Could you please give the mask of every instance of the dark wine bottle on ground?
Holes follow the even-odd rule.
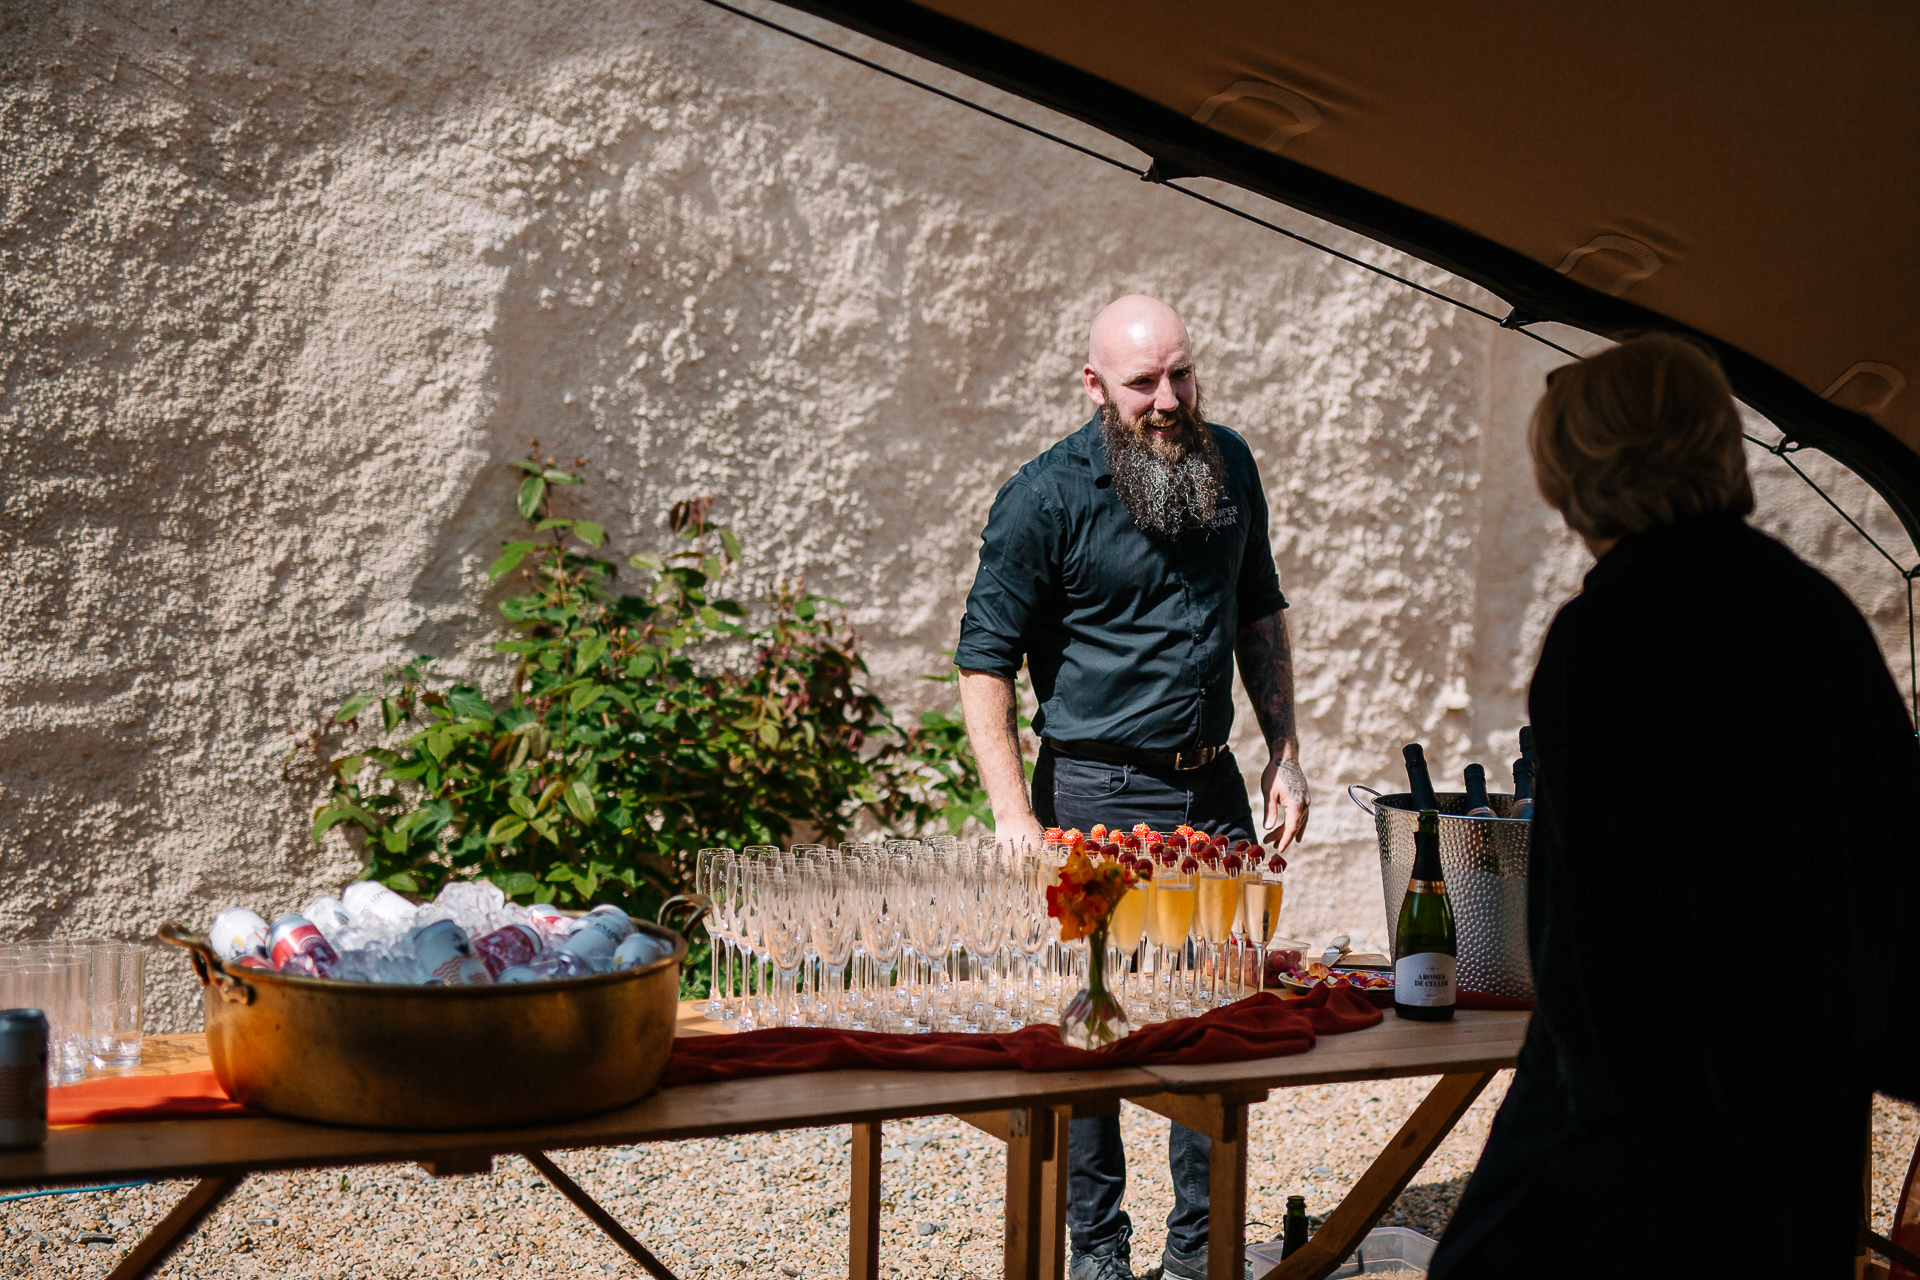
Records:
[[[1289,1257],[1306,1244],[1311,1234],[1303,1196],[1294,1195],[1287,1198],[1283,1232],[1282,1259]]]
[[[1464,779],[1467,802],[1466,817],[1491,818],[1495,816],[1489,802],[1484,767],[1477,763],[1471,763],[1466,767]]]
[[[1400,911],[1394,946],[1394,1006],[1397,1016],[1414,1020],[1437,1021],[1453,1018],[1455,1006],[1456,933],[1439,854],[1439,814],[1431,809],[1420,812],[1415,839],[1415,858],[1409,885]]]
[[[1534,767],[1537,772],[1538,763],[1533,736],[1533,732],[1530,725],[1523,725],[1519,731],[1519,744],[1521,753]]]
[[[1421,745],[1416,743],[1407,745],[1402,749],[1409,780],[1413,808],[1417,810],[1439,808]]]
[[[1514,761],[1513,772],[1515,781],[1514,802],[1509,814],[1510,818],[1528,820],[1533,816],[1534,801],[1533,796],[1535,776],[1533,763],[1524,756]]]

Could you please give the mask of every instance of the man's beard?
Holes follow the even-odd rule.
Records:
[[[1102,436],[1115,492],[1141,527],[1172,538],[1191,528],[1206,528],[1212,522],[1225,473],[1223,456],[1204,420],[1204,408],[1197,386],[1193,405],[1181,404],[1168,413],[1151,410],[1130,427],[1122,423],[1111,396],[1102,380],[1103,404],[1100,411]],[[1156,436],[1147,428],[1177,427],[1171,436]]]

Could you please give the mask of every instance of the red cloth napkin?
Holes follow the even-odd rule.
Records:
[[[1318,987],[1304,996],[1284,999],[1271,993],[1259,994],[1195,1017],[1150,1025],[1098,1052],[1064,1046],[1055,1027],[1036,1025],[999,1035],[948,1033],[906,1035],[813,1028],[773,1028],[734,1035],[691,1038],[675,1044],[662,1087],[783,1074],[845,1069],[1057,1071],[1238,1061],[1303,1053],[1312,1047],[1317,1035],[1342,1033],[1378,1024],[1383,1014],[1345,984]]]
[[[1378,1024],[1383,1014],[1351,988],[1341,983],[1289,999],[1263,993],[1196,1017],[1150,1025],[1103,1051],[1078,1050],[1061,1044],[1056,1027],[1035,1025],[1004,1035],[958,1034],[902,1035],[805,1028],[776,1028],[739,1034],[677,1039],[661,1087],[837,1069],[1058,1071],[1163,1064],[1200,1064],[1282,1056],[1308,1051],[1319,1035],[1337,1034]],[[48,1090],[49,1124],[63,1125],[260,1115],[227,1098],[211,1069],[180,1074],[108,1078]]]
[[[226,1116],[258,1115],[227,1097],[211,1069],[167,1075],[151,1075],[105,1078],[47,1090],[49,1125],[70,1125]]]

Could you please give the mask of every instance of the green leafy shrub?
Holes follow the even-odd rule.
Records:
[[[733,533],[711,520],[708,500],[681,502],[669,515],[675,550],[628,557],[640,585],[630,594],[615,594],[616,567],[599,524],[554,515],[555,490],[581,482],[549,461],[531,457],[513,463],[524,473],[516,504],[531,536],[505,544],[490,578],[518,573],[530,588],[499,606],[512,635],[494,648],[511,663],[509,696],[499,703],[439,675],[428,655],[387,672],[382,690],[349,697],[333,718],[357,744],[327,759],[330,793],[312,823],[316,840],[337,825],[359,829],[369,876],[404,891],[432,894],[447,878],[485,877],[520,901],[613,901],[648,917],[664,897],[685,888],[698,848],[788,843],[799,825],[837,841],[862,814],[894,833],[991,818],[958,714],[927,713],[914,728],[901,727],[868,688],[854,633],[835,613],[838,603],[785,583],[764,600],[744,604],[718,593],[742,555]]]

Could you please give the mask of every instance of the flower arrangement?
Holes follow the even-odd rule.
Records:
[[[1131,1027],[1125,1011],[1106,988],[1107,938],[1114,911],[1124,895],[1138,884],[1134,870],[1121,859],[1089,857],[1086,842],[1078,832],[1069,832],[1069,856],[1045,894],[1049,916],[1059,920],[1061,942],[1086,941],[1087,987],[1075,994],[1062,1011],[1061,1034],[1064,1042],[1075,1047],[1095,1049],[1114,1043],[1130,1033]]]
[[[1077,847],[1060,871],[1058,881],[1046,890],[1048,916],[1060,920],[1060,940],[1069,943],[1098,933],[1104,935],[1114,910],[1125,893],[1136,886],[1137,880],[1131,868],[1116,860],[1094,861]]]

